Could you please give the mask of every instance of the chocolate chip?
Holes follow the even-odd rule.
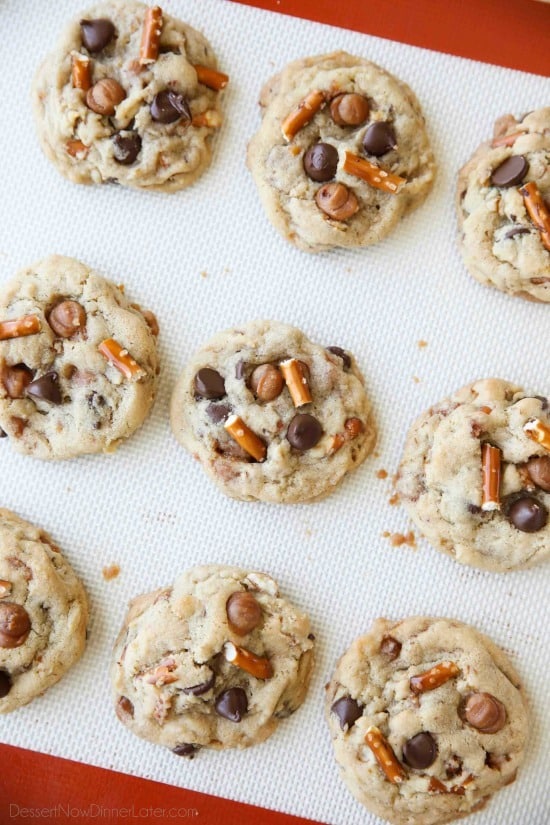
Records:
[[[529,234],[530,230],[526,227],[518,226],[513,226],[504,234],[504,239],[508,239],[518,235]]]
[[[176,92],[169,90],[163,90],[155,95],[150,107],[151,116],[154,121],[166,124],[172,123],[183,117],[186,121],[191,121],[191,114],[188,103],[182,95]]]
[[[52,371],[33,381],[28,386],[26,392],[32,397],[44,400],[56,405],[62,404],[62,398],[59,383],[59,377],[57,372]]]
[[[472,503],[468,503],[467,508],[468,512],[474,515],[478,515],[482,513],[483,512],[481,507]]]
[[[351,365],[351,359],[347,352],[341,348],[337,346],[329,346],[326,350],[342,359],[343,363],[344,370],[350,369]]]
[[[128,132],[124,133],[119,132],[113,136],[113,156],[115,161],[123,165],[130,165],[134,163],[141,149],[142,143],[140,135],[136,132]]]
[[[464,703],[459,710],[459,714],[461,718],[473,727],[483,733],[495,733],[502,729],[506,721],[506,710],[503,704],[491,694],[484,692],[477,692],[469,695]]]
[[[337,125],[344,126],[358,126],[362,124],[367,120],[369,113],[369,104],[367,98],[362,95],[355,93],[339,94],[331,100],[330,107],[331,117]]]
[[[245,369],[246,365],[244,361],[241,360],[237,362],[235,369],[235,377],[239,380],[243,379],[245,375]]]
[[[535,485],[547,492],[550,492],[550,456],[542,456],[540,457],[534,457],[529,460],[526,465],[528,474]]]
[[[128,719],[134,718],[134,707],[132,703],[128,698],[124,696],[120,696],[115,706],[115,712],[117,716],[123,723],[127,723]]]
[[[0,670],[0,699],[8,695],[12,687],[12,683],[11,678],[8,672],[4,670]]]
[[[535,398],[541,401],[541,409],[544,411],[548,409],[548,400],[546,397],[537,395],[538,396],[532,396]]]
[[[10,367],[5,366],[2,371],[1,377],[2,383],[9,397],[13,399],[23,398],[27,388],[31,382],[33,377],[33,372],[24,364],[18,364]]]
[[[497,187],[504,188],[519,184],[523,180],[528,169],[528,162],[522,155],[513,155],[501,163],[493,172],[491,176],[491,184]]]
[[[402,644],[392,636],[388,635],[383,637],[380,646],[380,652],[384,655],[391,661],[395,660],[400,654],[402,648]]]
[[[196,754],[199,748],[192,744],[183,743],[178,745],[171,750],[176,755],[193,759]]]
[[[31,624],[29,616],[25,608],[18,604],[10,602],[0,602],[0,648],[13,648],[18,647],[24,643],[28,636],[31,628]]]
[[[215,404],[211,403],[206,409],[206,412],[209,418],[213,423],[218,424],[225,420],[229,416],[231,412],[231,408],[227,405],[219,404]]]
[[[452,754],[445,764],[445,773],[447,778],[450,779],[454,778],[462,773],[463,767],[463,762],[461,758],[456,754]]]
[[[223,378],[216,370],[209,368],[202,368],[196,374],[194,380],[194,386],[195,392],[198,397],[205,398],[211,400],[219,400],[225,396],[225,383]]]
[[[0,438],[7,438],[8,436],[6,432],[2,429],[0,427]]]
[[[363,140],[363,147],[365,152],[376,157],[379,157],[396,148],[396,140],[395,133],[391,124],[386,121],[376,121],[369,126],[365,133]]]
[[[317,419],[310,415],[305,413],[301,413],[294,416],[289,425],[287,432],[286,437],[290,444],[297,450],[304,451],[313,448],[319,441],[323,432],[321,425]]]
[[[86,321],[86,313],[82,305],[73,300],[64,300],[57,304],[51,311],[47,319],[49,324],[52,329],[59,337],[66,338],[70,338],[77,333],[85,329]]]
[[[198,696],[203,694],[209,691],[214,686],[216,677],[214,673],[212,676],[206,681],[193,686],[182,689],[182,692],[187,695],[191,695]]]
[[[245,635],[249,633],[258,626],[262,619],[262,609],[259,603],[252,593],[245,591],[236,591],[230,595],[226,603],[226,611],[229,624],[232,630],[238,635]]]
[[[215,709],[218,714],[232,722],[239,723],[248,710],[248,702],[246,692],[241,688],[231,688],[219,694],[215,701]]]
[[[113,24],[109,19],[101,18],[88,20],[84,19],[80,21],[82,45],[91,53],[96,53],[100,51],[109,44],[115,35],[115,28]]]
[[[353,726],[356,720],[362,716],[362,708],[357,701],[348,696],[344,696],[331,705],[331,712],[335,714],[339,720],[340,726],[342,730],[349,729]]]
[[[437,754],[437,746],[435,740],[429,732],[421,732],[405,742],[403,746],[403,759],[412,769],[424,769],[430,766],[435,761]]]
[[[306,174],[313,180],[319,182],[325,182],[330,180],[335,176],[338,163],[338,152],[336,148],[330,144],[324,143],[318,143],[311,146],[304,155],[303,164]]]
[[[530,533],[536,532],[544,528],[547,522],[548,512],[545,506],[534,497],[526,495],[515,500],[507,510],[507,516],[511,523],[520,531]]]

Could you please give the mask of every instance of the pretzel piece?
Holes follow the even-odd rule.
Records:
[[[313,400],[309,386],[305,367],[299,360],[292,358],[280,363],[279,367],[289,391],[295,407],[297,408],[309,403]]]
[[[524,433],[532,440],[538,443],[545,449],[550,452],[550,428],[539,419],[531,419],[524,424],[523,429]]]
[[[306,125],[311,121],[315,114],[319,111],[326,101],[324,93],[319,90],[314,90],[309,93],[299,104],[297,108],[290,112],[284,120],[281,127],[284,138],[289,141]]]
[[[72,157],[78,157],[80,154],[84,159],[88,153],[89,149],[83,142],[77,139],[71,139],[66,142],[65,147],[68,154]]]
[[[216,110],[207,110],[192,116],[191,125],[197,127],[220,128],[222,121],[221,115]]]
[[[77,52],[71,52],[72,64],[71,77],[73,87],[85,91],[91,88],[92,84],[92,77],[91,70],[92,66],[90,58]]]
[[[512,146],[518,138],[527,133],[524,132],[518,132],[493,138],[491,143],[491,147],[494,148],[502,146]]]
[[[206,86],[211,89],[217,91],[224,89],[227,85],[229,81],[229,76],[226,74],[206,66],[199,65],[195,65],[194,68],[197,74],[197,78],[199,83]]]
[[[265,444],[244,422],[239,416],[233,414],[229,416],[224,424],[224,428],[235,441],[250,455],[258,462],[264,461],[266,457],[267,449]]]
[[[115,339],[105,339],[98,347],[100,353],[122,373],[126,378],[130,379],[135,377],[140,378],[146,373],[129,353],[127,349],[123,348]]]
[[[231,642],[225,642],[223,649],[224,655],[227,661],[259,679],[265,680],[273,677],[273,668],[268,658],[256,656],[254,653],[242,647],[235,645]]]
[[[390,172],[389,172],[365,159],[346,150],[345,161],[342,170],[363,180],[373,187],[394,195],[401,185],[405,183],[406,179]]]
[[[170,658],[160,662],[158,666],[145,674],[144,679],[145,683],[154,685],[157,687],[161,687],[166,684],[170,684],[175,682],[178,680],[178,676],[173,672],[176,669],[177,665],[174,659]]]
[[[393,750],[379,729],[372,725],[367,731],[365,737],[365,741],[388,780],[393,784],[399,784],[405,780],[405,772],[402,766],[397,759]]]
[[[501,506],[500,499],[501,459],[501,453],[500,449],[488,443],[483,443],[481,450],[482,476],[482,501],[481,506],[482,510],[487,511],[499,510]]]
[[[41,323],[39,317],[35,315],[27,315],[19,318],[0,322],[0,341],[20,337],[32,335],[41,331]]]
[[[454,662],[447,661],[435,666],[427,671],[410,678],[409,682],[412,693],[419,694],[433,690],[439,687],[459,674],[460,670]]]
[[[145,13],[140,50],[139,62],[142,67],[156,61],[158,57],[163,23],[163,16],[162,9],[158,6],[148,7]]]
[[[550,251],[550,210],[546,204],[535,182],[531,181],[518,189],[523,198],[526,209],[533,223],[540,233],[543,246]]]

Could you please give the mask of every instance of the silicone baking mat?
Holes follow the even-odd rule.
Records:
[[[385,535],[410,531],[404,510],[391,504],[391,483],[407,428],[414,415],[475,376],[500,375],[543,394],[550,392],[545,356],[548,310],[480,287],[465,273],[456,246],[453,192],[457,168],[491,131],[493,119],[505,111],[524,112],[548,102],[548,79],[217,0],[175,0],[163,6],[207,33],[231,81],[224,99],[226,121],[218,137],[212,168],[190,190],[171,196],[76,186],[63,180],[41,155],[34,132],[28,92],[35,69],[68,18],[80,12],[81,2],[61,0],[46,7],[37,0],[5,0],[0,7],[5,72],[0,73],[0,132],[3,184],[0,230],[0,277],[6,281],[17,269],[54,251],[78,257],[125,285],[129,295],[158,314],[163,371],[159,396],[149,421],[117,454],[49,465],[15,455],[6,441],[1,445],[0,502],[52,533],[84,581],[92,603],[90,638],[82,661],[41,699],[0,721],[0,739],[6,743],[339,825],[377,822],[352,799],[339,779],[323,714],[323,688],[340,653],[380,615],[398,617],[415,613],[450,615],[472,623],[503,645],[524,678],[532,706],[531,736],[525,765],[516,784],[502,791],[476,821],[480,825],[544,825],[550,816],[543,745],[550,731],[548,676],[543,654],[549,616],[547,597],[549,566],[502,576],[459,567],[416,537],[415,546],[394,546]],[[191,763],[130,735],[113,717],[107,673],[111,646],[131,596],[170,583],[181,570],[197,562],[233,563],[272,572],[286,594],[310,614],[317,638],[317,666],[306,703],[266,744],[243,752],[202,752]],[[246,143],[260,121],[256,101],[263,81],[292,58],[340,48],[374,59],[412,85],[422,102],[439,165],[439,176],[429,200],[380,245],[366,250],[308,256],[285,244],[268,223],[245,165]],[[272,317],[301,326],[315,341],[353,350],[365,374],[380,432],[378,451],[329,498],[317,504],[281,507],[235,502],[224,498],[170,435],[167,406],[174,381],[186,360],[213,332],[257,317]],[[116,579],[104,581],[102,568],[117,563],[122,570]],[[41,774],[29,771],[26,779],[33,800]],[[11,799],[7,773],[1,774],[3,803]]]

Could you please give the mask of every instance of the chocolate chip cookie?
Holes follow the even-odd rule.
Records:
[[[86,595],[83,586],[58,548],[46,533],[7,510],[0,508],[0,713],[7,713],[27,704],[61,679],[63,675],[80,657],[84,649],[88,614]]]
[[[356,640],[338,663],[326,694],[326,714],[341,775],[352,794],[373,813],[396,825],[442,825],[483,808],[493,794],[502,787],[513,782],[524,755],[528,728],[528,712],[520,679],[507,657],[491,640],[466,624],[448,619],[415,617],[398,622],[378,619],[368,634]]]
[[[132,602],[122,630],[115,644],[112,678],[117,716],[134,734],[172,749],[177,755],[193,756],[201,746],[216,749],[242,748],[262,742],[273,733],[279,721],[295,712],[305,699],[313,663],[313,638],[308,618],[280,595],[276,582],[266,574],[218,565],[206,565],[192,568],[179,577],[173,586],[139,597]]]
[[[300,330],[278,322],[262,320],[220,333],[192,358],[178,381],[171,401],[171,421],[174,435],[203,465],[207,472],[226,494],[239,499],[278,502],[298,502],[330,493],[346,473],[359,465],[373,449],[376,435],[369,401],[365,392],[362,377],[351,354],[336,346],[325,348],[310,342]]]
[[[17,451],[43,459],[62,459],[84,454],[112,450],[142,424],[154,401],[159,367],[156,346],[157,323],[153,314],[128,301],[123,290],[83,264],[71,258],[53,255],[24,270],[0,290],[0,426]]]
[[[119,3],[104,3],[84,12],[67,27],[55,50],[38,69],[33,90],[34,109],[39,138],[44,152],[64,176],[77,183],[95,183],[116,182],[128,186],[172,192],[193,183],[210,164],[212,138],[221,125],[220,92],[228,82],[228,77],[219,71],[213,50],[203,35],[186,24],[164,13],[158,6],[150,7],[132,0]]]
[[[550,556],[550,525],[547,518],[550,505],[550,414],[546,397],[527,395],[522,388],[500,379],[489,379],[474,382],[435,405],[417,419],[409,431],[398,475],[397,488],[400,498],[417,527],[435,547],[465,564],[501,572],[530,566]]]
[[[467,269],[480,283],[495,287],[509,294],[535,301],[550,302],[550,106],[517,118],[508,114],[496,121],[493,139],[482,144],[458,175],[457,203],[461,249]]]
[[[371,61],[342,52],[296,60],[268,82],[261,93],[262,125],[249,144],[248,163],[269,218],[284,238],[307,252],[317,252],[336,247],[360,247],[375,243],[385,237],[406,212],[421,204],[431,188],[436,169],[419,102],[410,87]]]

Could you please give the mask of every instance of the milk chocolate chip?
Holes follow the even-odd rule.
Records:
[[[527,463],[527,470],[530,477],[534,484],[547,492],[550,492],[550,456],[543,456],[541,457],[532,457]]]
[[[63,338],[70,338],[85,328],[86,320],[86,313],[83,307],[77,302],[73,300],[64,300],[55,306],[50,313],[48,318],[48,322],[53,331],[59,336]]]
[[[402,644],[392,636],[388,635],[383,637],[380,647],[380,652],[384,655],[391,661],[397,659],[401,651]]]
[[[354,193],[341,183],[332,182],[324,185],[317,192],[315,196],[315,200],[318,207],[329,217],[335,220],[344,221],[353,216],[359,210],[359,205],[356,197]]]
[[[13,648],[21,646],[26,640],[29,634],[31,628],[31,624],[29,616],[25,608],[18,604],[10,602],[0,602],[0,647],[5,648]]]
[[[228,599],[226,605],[226,611],[229,624],[232,630],[238,635],[244,636],[249,633],[258,626],[262,619],[262,609],[259,603],[252,593],[245,591],[235,591]]]
[[[330,106],[330,112],[333,119],[336,124],[342,126],[358,126],[362,124],[367,120],[369,113],[369,104],[367,99],[362,95],[355,93],[341,94],[332,99]]]
[[[89,89],[86,95],[86,105],[94,112],[104,116],[110,116],[114,114],[117,105],[126,98],[126,93],[122,86],[113,78],[103,78],[96,83]]]
[[[262,364],[253,370],[250,380],[250,388],[257,398],[261,401],[268,402],[273,400],[279,396],[283,389],[284,385],[284,380],[278,368],[270,364]]]
[[[1,380],[9,397],[13,399],[23,398],[27,388],[33,377],[33,373],[25,364],[18,364],[10,367],[5,366],[2,372]]]
[[[485,692],[479,692],[470,694],[463,707],[460,714],[463,719],[469,724],[481,732],[486,733],[495,733],[502,729],[506,721],[506,710],[504,706],[500,701],[490,694]]]

